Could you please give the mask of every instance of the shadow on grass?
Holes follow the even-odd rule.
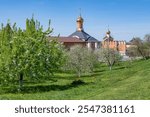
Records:
[[[55,79],[56,79],[56,81],[61,79],[65,80],[64,79],[72,81],[72,80],[77,79],[78,79],[78,76],[75,74],[71,75],[73,76],[67,76],[69,77],[63,76],[59,76],[57,75],[52,77]],[[92,73],[87,74],[83,74],[82,73],[81,78],[85,78],[84,79],[98,76],[103,73],[102,69],[101,71],[95,71]],[[104,71],[105,71],[105,70],[104,69]]]
[[[20,93],[37,93],[41,92],[56,91],[62,91],[77,87],[82,85],[86,85],[88,83],[86,83],[82,81],[80,82],[76,83],[78,82],[72,82],[71,84],[63,85],[43,85],[29,86],[25,86],[21,89]],[[10,90],[9,89],[5,92],[7,93],[18,93],[18,88],[14,88]]]
[[[56,75],[52,77],[57,81],[61,79],[64,79],[71,80],[71,81],[77,78],[77,76],[76,75],[68,76],[59,75]]]
[[[126,69],[126,67],[124,66],[120,66],[122,67],[116,67],[112,69],[115,70],[120,70],[118,69],[122,70],[120,69]]]
[[[105,71],[107,70],[95,70],[94,73],[106,72]]]

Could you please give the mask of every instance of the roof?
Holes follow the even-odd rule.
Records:
[[[92,42],[98,42],[98,40],[91,36],[87,33],[82,30],[83,31],[77,31],[73,33],[70,35],[68,36],[71,37],[75,37],[83,41]]]
[[[109,41],[107,40],[112,41],[114,40],[113,37],[110,36],[110,37],[105,36],[103,39],[105,41]]]
[[[130,42],[127,42],[126,45],[134,45]]]
[[[59,41],[62,42],[85,42],[77,38],[73,37],[59,37]]]
[[[75,37],[47,37],[50,39],[58,39],[59,42],[67,42],[65,43],[69,42],[67,43],[72,42],[78,43],[81,42],[86,42]]]

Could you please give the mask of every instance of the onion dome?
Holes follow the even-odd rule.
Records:
[[[106,33],[106,34],[110,34],[111,33],[109,29]]]
[[[82,17],[80,15],[77,19],[77,22],[83,22],[84,21]]]

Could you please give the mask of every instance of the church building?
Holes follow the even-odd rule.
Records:
[[[90,48],[95,49],[93,50],[100,48],[100,41],[99,41],[84,31],[83,25],[84,21],[84,20],[81,16],[81,15],[77,18],[76,22],[77,28],[75,32],[71,34],[67,37],[58,37],[58,41],[64,45],[65,47],[69,49],[70,48],[75,45],[79,45]]]
[[[72,46],[77,45],[81,45],[81,46],[90,48],[94,50],[96,49],[103,48],[110,48],[116,50],[122,55],[126,55],[127,45],[125,41],[120,41],[114,40],[114,39],[111,35],[111,33],[109,29],[106,33],[106,35],[101,42],[96,39],[90,35],[86,32],[84,30],[83,26],[84,20],[81,16],[81,15],[77,18],[76,22],[77,28],[76,26],[76,31],[71,34],[67,37],[52,37],[58,39],[58,41],[64,45],[67,49],[70,49]],[[50,36],[49,38],[51,38]]]

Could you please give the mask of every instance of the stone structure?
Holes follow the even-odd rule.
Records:
[[[117,51],[122,55],[126,55],[126,47],[127,49],[126,45],[126,41],[115,41],[111,35],[111,32],[108,30],[106,33],[106,35],[103,39],[102,44],[102,48],[109,48],[113,49]]]

